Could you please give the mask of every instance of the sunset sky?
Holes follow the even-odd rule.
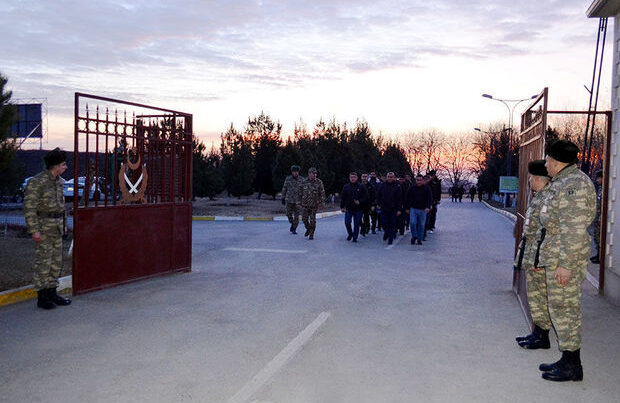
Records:
[[[193,113],[195,134],[209,144],[233,123],[240,130],[249,117],[264,111],[282,123],[286,135],[301,117],[310,127],[320,118],[351,122],[365,118],[374,132],[392,136],[431,127],[448,132],[464,132],[495,122],[508,120],[508,112],[501,103],[480,97],[483,92],[502,98],[522,98],[539,93],[546,85],[550,90],[550,109],[587,109],[588,95],[583,86],[591,82],[598,20],[585,17],[590,0],[462,0],[404,1],[348,0],[277,1],[43,1],[0,0],[0,72],[7,76],[14,98],[47,98],[49,111],[47,148],[58,146],[73,149],[73,94],[77,91],[128,100]],[[610,20],[600,103],[609,108],[613,24]]]

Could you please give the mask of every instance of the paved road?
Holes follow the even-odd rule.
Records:
[[[526,352],[515,345],[514,336],[527,333],[526,323],[511,288],[512,223],[479,204],[444,202],[439,212],[438,229],[422,247],[409,245],[408,238],[389,249],[376,234],[353,244],[345,241],[342,217],[320,220],[314,242],[289,234],[286,222],[194,222],[193,272],[159,278],[76,297],[72,306],[47,312],[34,309],[31,302],[0,308],[0,401],[133,402],[479,402],[573,401],[614,402],[620,392],[617,380],[619,312],[587,287],[584,299],[584,383],[554,384],[541,380],[537,365],[558,358],[557,350]]]

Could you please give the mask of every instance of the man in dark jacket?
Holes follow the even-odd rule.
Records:
[[[420,174],[416,178],[416,185],[409,187],[404,206],[409,210],[411,234],[412,235],[411,242],[412,246],[417,241],[418,246],[422,244],[422,240],[424,236],[426,221],[426,216],[430,211],[433,201],[432,192],[429,186],[424,184],[424,179]]]
[[[343,188],[341,194],[341,201],[340,205],[341,209],[345,214],[345,225],[348,235],[346,240],[356,242],[359,234],[363,206],[367,202],[368,198],[366,187],[358,183],[358,174],[352,171],[349,176],[350,183],[346,184]],[[351,222],[352,218],[354,225],[353,230],[351,227]]]
[[[406,214],[408,210],[404,209],[402,214],[397,218],[397,231],[401,234],[399,235],[404,235],[405,227],[408,226]],[[401,190],[403,197],[403,201],[407,193],[410,186],[410,182],[407,181],[404,175],[401,174],[398,180]]]
[[[429,225],[428,231],[431,233],[435,230],[436,218],[437,216],[438,206],[441,202],[442,192],[441,184],[441,180],[437,176],[435,170],[430,170],[429,174],[431,178],[429,185],[432,192],[433,199],[433,203],[430,210],[428,223]]]
[[[377,229],[381,232],[381,219],[376,207],[377,202],[376,201],[376,196],[380,187],[382,183],[376,175],[375,170],[370,172],[369,184],[372,186],[374,194],[373,207],[372,205],[370,214],[371,218],[371,228],[372,234],[375,234]]]
[[[375,211],[375,192],[373,186],[369,183],[367,174],[362,174],[362,184],[366,189],[368,196],[367,201],[363,205],[362,212],[361,233],[363,237],[368,234],[370,230],[370,217],[371,211]]]
[[[386,180],[381,186],[377,195],[377,208],[381,210],[381,218],[384,231],[384,240],[388,240],[388,244],[392,245],[395,234],[397,217],[401,215],[403,195],[399,184],[395,180],[395,174],[392,172],[388,172]]]

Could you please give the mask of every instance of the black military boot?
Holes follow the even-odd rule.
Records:
[[[55,288],[50,288],[49,291],[49,299],[54,303],[57,305],[64,306],[71,304],[71,299],[62,297],[57,294],[57,289]]]
[[[310,234],[310,230],[307,228],[304,234],[304,237],[308,237]]]
[[[557,382],[572,381],[583,381],[583,370],[580,358],[580,349],[572,352],[570,351],[562,351],[562,358],[557,362],[553,364],[541,364],[540,369],[547,368],[552,368],[547,372],[543,372],[542,377],[543,379]]]
[[[38,299],[37,303],[37,307],[48,310],[53,309],[57,306],[56,305],[49,297],[49,289],[45,289],[37,291]]]
[[[536,325],[535,326],[533,331],[531,334],[524,337],[517,337],[516,340],[519,346],[525,349],[550,349],[549,330],[545,330]]]

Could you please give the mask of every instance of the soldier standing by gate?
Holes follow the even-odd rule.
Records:
[[[24,214],[28,230],[36,244],[33,282],[34,288],[38,295],[37,306],[44,309],[52,309],[59,305],[67,305],[71,303],[70,299],[61,297],[57,293],[58,280],[62,267],[62,237],[66,230],[64,221],[65,211],[63,185],[61,176],[67,168],[65,152],[57,148],[46,154],[44,158],[46,169],[32,178],[25,189],[24,206]]]
[[[546,349],[550,348],[549,334],[552,324],[549,316],[545,273],[544,269],[538,267],[539,253],[541,242],[537,242],[542,238],[542,228],[539,218],[545,196],[548,191],[550,179],[545,164],[545,160],[535,160],[528,163],[529,181],[530,187],[534,194],[527,209],[520,246],[515,265],[518,270],[525,268],[528,304],[534,325],[532,333],[523,337],[517,337],[516,340],[519,346],[526,349]]]
[[[291,174],[285,180],[282,191],[282,204],[286,204],[286,212],[290,225],[290,232],[293,234],[297,234],[296,229],[298,225],[301,208],[301,192],[304,179],[299,176],[300,167],[294,164],[291,168]]]
[[[576,165],[579,148],[570,141],[559,140],[547,147],[546,166],[552,180],[548,191],[545,195],[540,213],[540,222],[545,234],[541,244],[540,257],[538,266],[545,269],[547,288],[548,309],[551,322],[556,332],[562,357],[559,361],[549,364],[540,364],[543,379],[554,381],[580,381],[584,378],[580,357],[581,335],[581,285],[585,277],[590,249],[590,237],[587,231],[595,216],[596,204],[596,194],[591,180]]]
[[[308,170],[308,177],[302,187],[301,203],[302,207],[302,221],[306,229],[304,236],[307,236],[309,240],[313,240],[316,226],[316,216],[317,210],[323,206],[325,198],[325,193],[323,183],[320,179],[317,178],[317,169],[313,167]]]

